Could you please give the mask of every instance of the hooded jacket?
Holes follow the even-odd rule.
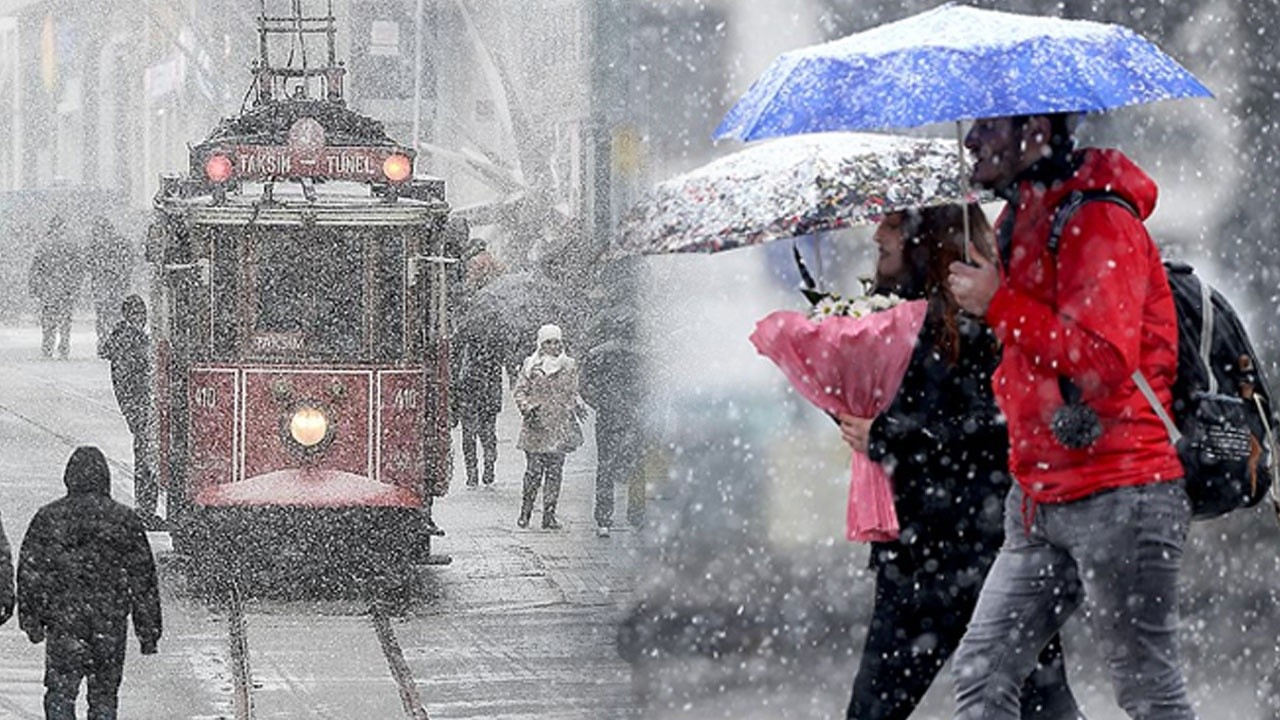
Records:
[[[522,415],[522,424],[517,440],[517,448],[530,453],[570,453],[582,444],[583,438],[576,416],[579,391],[579,373],[577,363],[573,358],[565,356],[559,369],[549,375],[528,358],[518,376],[514,392],[514,400]]]
[[[1071,191],[1107,189],[1125,198],[1145,220],[1154,209],[1158,191],[1154,181],[1118,150],[1086,149],[1075,156],[1075,171],[1065,179],[1047,184],[1024,178],[996,224],[1004,233],[1012,222],[1011,242],[1001,273],[1003,279],[988,308],[986,319],[1004,346],[1003,359],[992,380],[996,398],[1009,424],[1011,473],[1033,503],[1066,502],[1112,488],[1175,480],[1184,473],[1163,425],[1130,377],[1140,369],[1167,410],[1171,404],[1177,357],[1177,325],[1173,301],[1159,253],[1141,221],[1124,208],[1110,202],[1087,202],[1073,215],[1063,231],[1056,258],[1047,246],[1054,210]],[[1082,390],[1082,399],[1098,414],[1103,434],[1086,449],[1069,449],[1057,440],[1050,429],[1054,412],[1064,404],[1058,379],[1061,373]]]
[[[161,634],[161,614],[155,565],[140,517],[132,510],[109,497],[110,475],[106,460],[96,447],[79,447],[73,452],[65,471],[66,496],[41,508],[31,521],[21,547],[16,578],[20,627],[34,638],[51,632],[79,637],[124,626],[125,618],[132,614],[135,633],[142,647],[154,646]]]

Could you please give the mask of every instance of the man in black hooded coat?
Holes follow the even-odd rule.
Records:
[[[41,508],[31,522],[21,546],[17,577],[19,625],[33,643],[46,642],[44,714],[48,720],[73,719],[80,682],[86,680],[90,720],[112,720],[117,717],[117,697],[124,664],[128,618],[131,614],[142,654],[154,654],[161,631],[161,616],[156,569],[141,520],[133,510],[110,499],[110,474],[105,457],[96,447],[78,447],[73,453],[64,472],[67,496]]]
[[[134,294],[125,298],[121,305],[121,317],[102,347],[102,355],[111,362],[111,376],[115,396],[133,439],[134,469],[134,489],[137,509],[147,530],[165,530],[165,522],[156,514],[159,489],[156,477],[154,458],[155,434],[150,347],[150,339],[147,333],[147,307],[141,296]]]
[[[455,338],[456,346],[457,407],[460,419],[464,460],[468,487],[477,487],[482,476],[484,486],[492,486],[495,480],[495,468],[497,451],[496,421],[502,405],[503,341],[492,328],[463,327]],[[483,452],[483,475],[479,471],[476,444],[478,440]]]

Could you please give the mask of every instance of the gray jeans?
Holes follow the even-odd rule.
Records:
[[[974,613],[954,660],[957,701],[956,720],[1018,720],[1019,690],[1035,666],[1038,652],[1088,595],[1094,607],[1093,621],[1120,705],[1135,720],[1194,720],[1179,664],[1177,575],[1190,519],[1189,501],[1180,481],[1109,490],[1070,503],[1037,505],[1029,532],[1024,523],[1024,494],[1015,484],[1005,504],[1006,539],[984,585]]]

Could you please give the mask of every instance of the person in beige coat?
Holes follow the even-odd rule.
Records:
[[[538,489],[543,488],[542,528],[557,530],[562,526],[555,517],[566,455],[584,442],[579,421],[585,413],[585,406],[579,398],[579,375],[577,362],[564,353],[562,332],[557,325],[544,325],[537,331],[537,350],[522,363],[514,392],[515,402],[522,415],[522,424],[516,447],[526,452],[527,464],[523,485],[522,506],[517,524],[523,528],[528,527]]]

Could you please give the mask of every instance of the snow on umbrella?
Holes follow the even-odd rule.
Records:
[[[619,253],[714,252],[863,223],[875,223],[888,212],[978,199],[965,193],[953,144],[943,140],[857,133],[824,133],[784,138],[749,147],[658,185],[645,200],[630,211],[620,227]]]
[[[951,4],[829,42],[779,55],[724,118],[714,137],[748,140],[816,132],[914,127],[931,123],[1016,115],[1098,111],[1174,98],[1211,97],[1211,92],[1184,68],[1143,37],[1120,25],[1014,14]]]

